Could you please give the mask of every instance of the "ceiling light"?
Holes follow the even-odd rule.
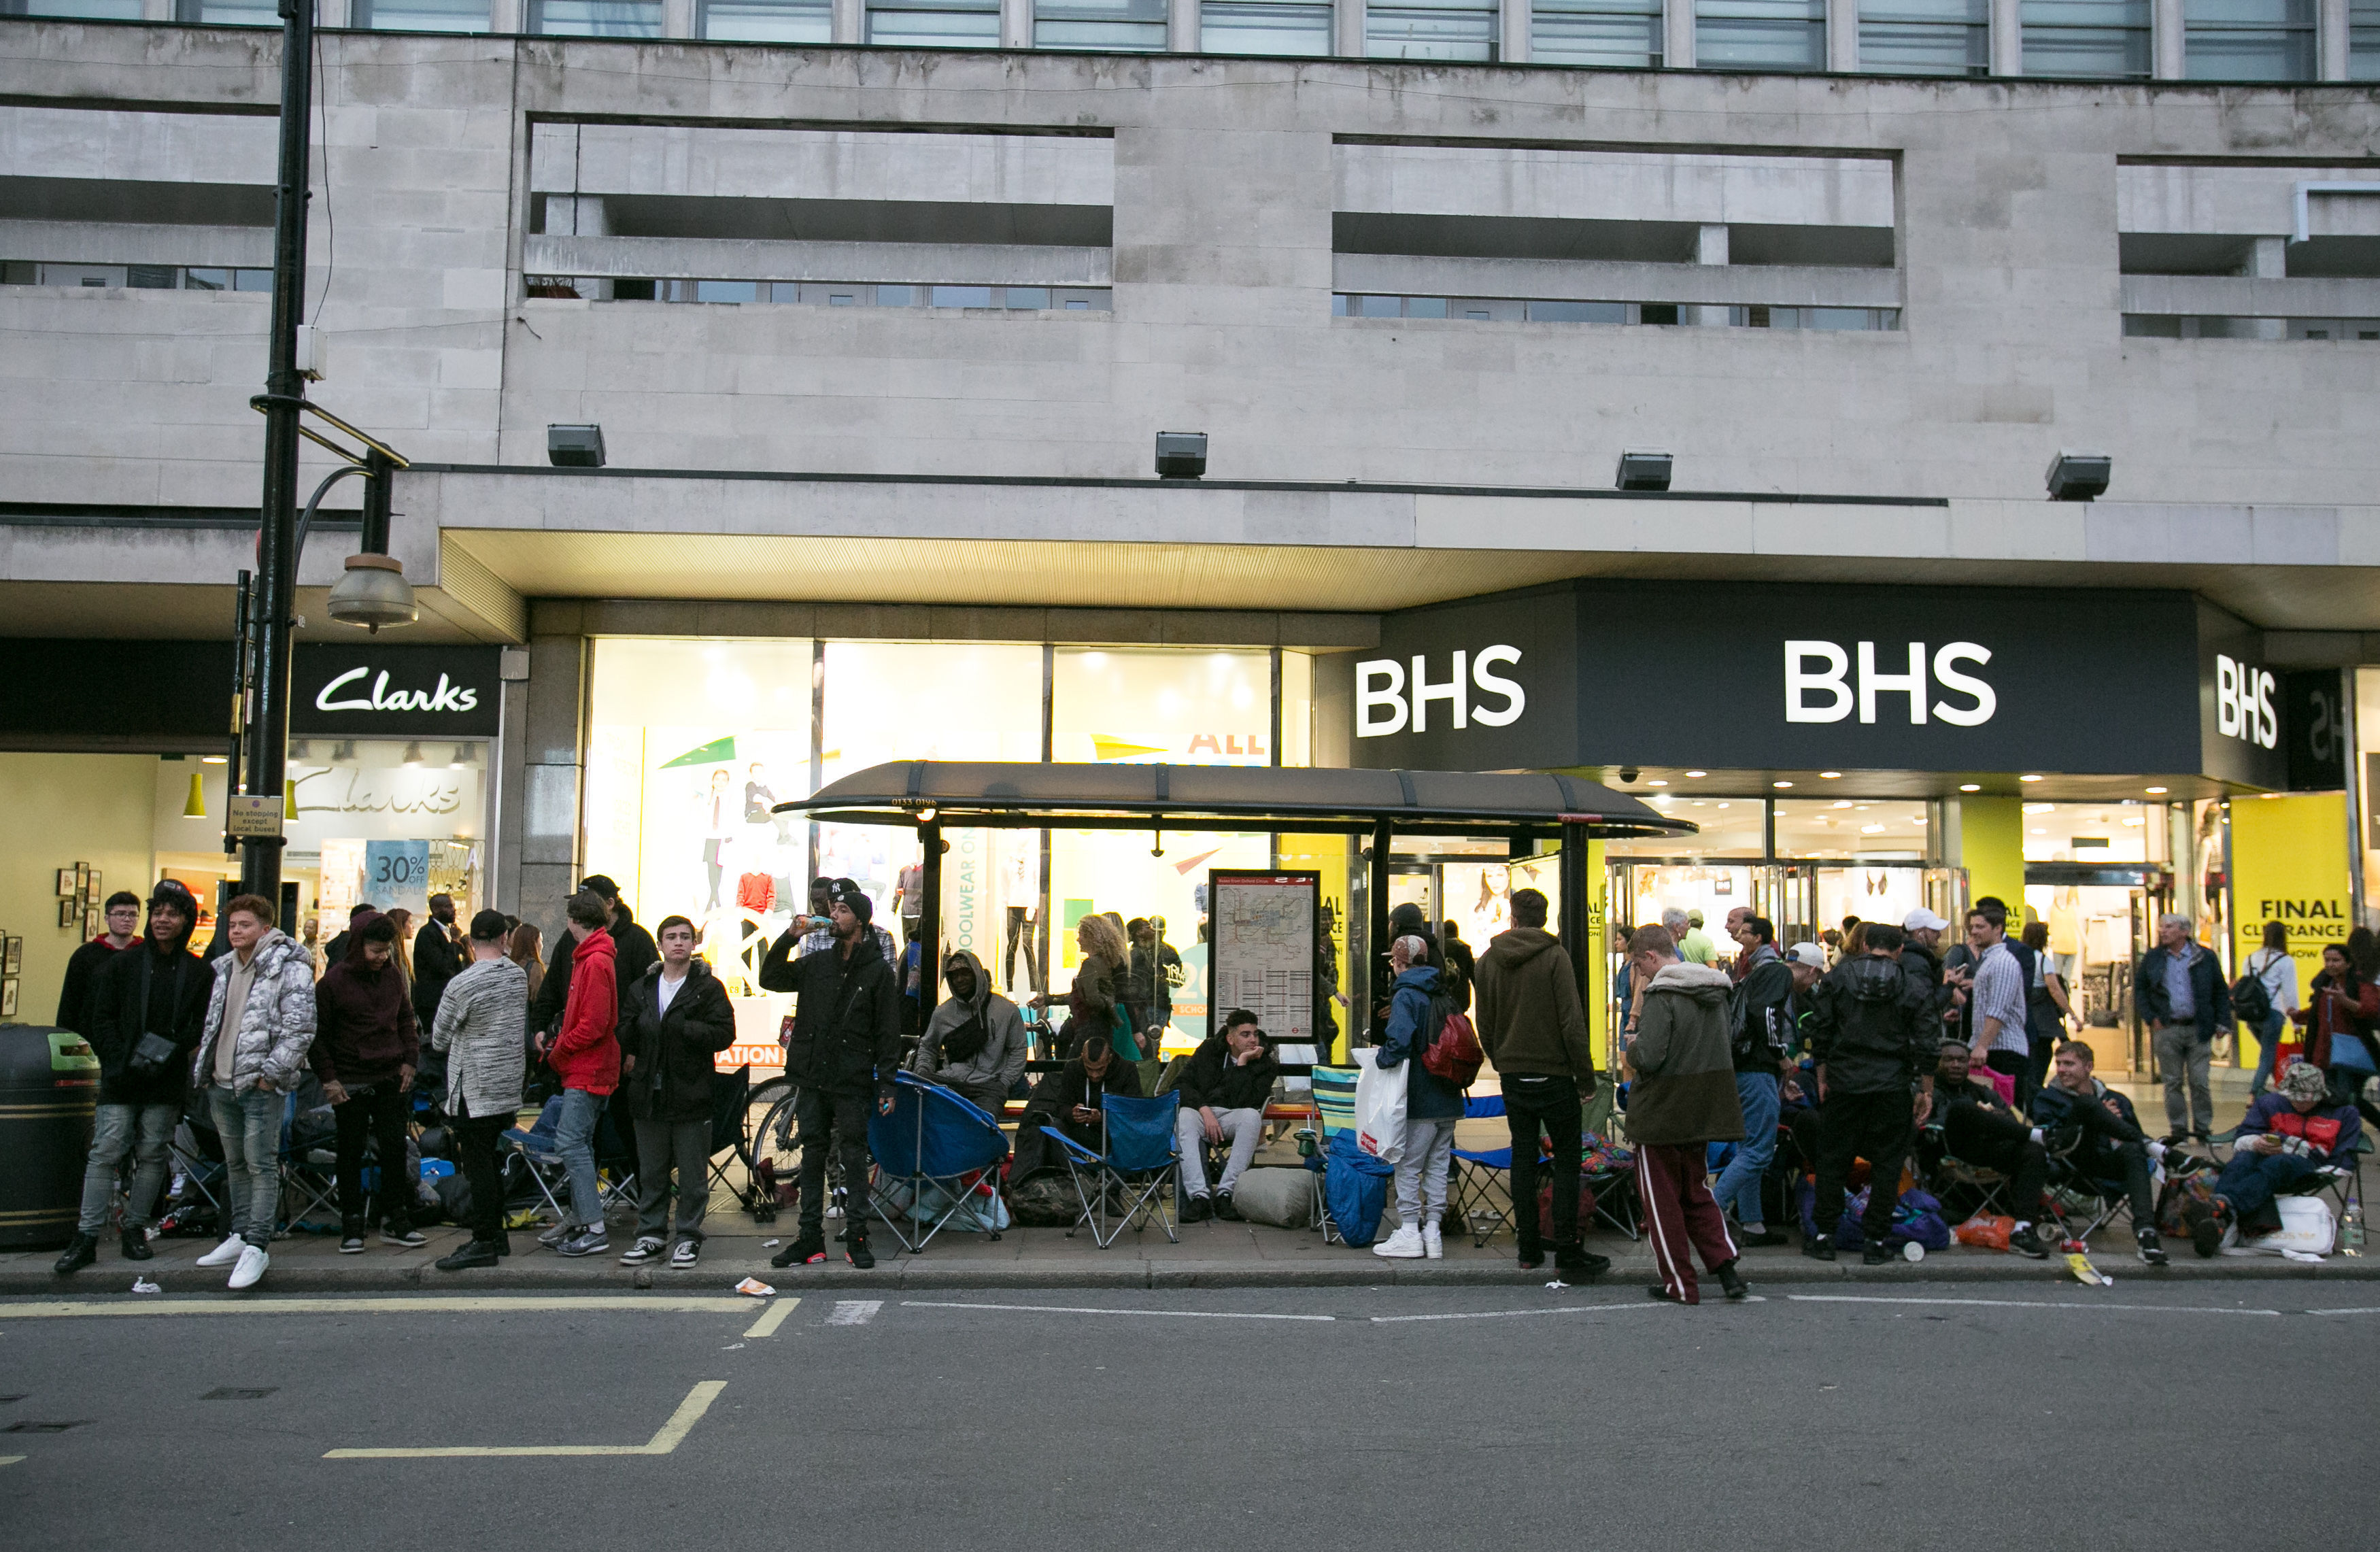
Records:
[[[2030,830],[2030,833],[2035,835],[2046,835],[2047,832],[2046,829],[2041,827],[2034,827]]]
[[[1777,789],[1791,789],[1794,784],[1791,781],[1779,780],[1772,782],[1772,786]]]
[[[2020,776],[2019,781],[2025,782],[2036,782],[2045,779],[2041,774],[2024,774]]]
[[[227,764],[227,756],[207,756],[202,758],[202,763],[216,765]]]
[[[2166,786],[2149,786],[2143,790],[2148,794],[2154,795],[2159,795],[2167,794],[2168,790]]]
[[[1965,783],[1960,785],[1959,790],[1963,793],[1975,793],[1980,791],[1980,785],[1975,783]]]
[[[1689,779],[1699,779],[1705,777],[1707,773],[1702,770],[1690,770],[1685,773]]]
[[[2139,828],[2143,827],[2145,822],[2143,818],[2139,817],[2127,817],[2121,821],[2124,826],[2133,828]]]
[[[1840,778],[1842,772],[1831,770],[1820,772],[1821,779],[1832,780]]]
[[[424,763],[424,758],[420,744],[417,742],[410,742],[405,746],[401,763],[408,767],[419,767]]]
[[[1853,806],[1850,800],[1836,800],[1831,806],[1836,809],[1848,809]]]
[[[1862,832],[1871,834],[1883,832],[1886,828],[1883,824],[1869,824],[1862,827]]]
[[[1647,782],[1645,784],[1652,787],[1665,787],[1669,785],[1668,781],[1656,779]]]

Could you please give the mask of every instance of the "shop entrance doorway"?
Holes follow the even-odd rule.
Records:
[[[2166,869],[2146,866],[2106,866],[2035,862],[2026,865],[2025,903],[2030,913],[2047,926],[2050,964],[2064,976],[2071,1001],[2083,1022],[2082,1038],[2092,1045],[2100,1070],[2143,1074],[2151,1066],[2133,994],[2133,968],[2154,940],[2156,916],[2171,908],[2172,878]]]

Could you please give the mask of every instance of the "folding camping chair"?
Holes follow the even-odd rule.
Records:
[[[1449,1213],[1474,1236],[1475,1248],[1484,1247],[1498,1229],[1512,1227],[1513,1205],[1511,1191],[1512,1147],[1508,1140],[1504,1146],[1482,1150],[1466,1149],[1458,1145],[1451,1150],[1456,1168],[1449,1191]],[[1502,1096],[1475,1097],[1465,1095],[1463,1120],[1502,1119],[1508,1114]]]
[[[1331,1134],[1354,1133],[1354,1097],[1359,1068],[1317,1065],[1312,1069],[1311,1086],[1317,1110],[1319,1133],[1315,1158],[1318,1169],[1328,1158]],[[1327,1194],[1318,1184],[1310,1227],[1322,1231],[1326,1245],[1344,1241],[1328,1212]]]
[[[1097,1245],[1107,1249],[1128,1225],[1143,1230],[1152,1220],[1164,1230],[1169,1240],[1178,1242],[1173,1217],[1162,1194],[1169,1182],[1179,1195],[1179,1156],[1175,1127],[1180,1103],[1178,1092],[1149,1100],[1110,1094],[1101,1097],[1106,1153],[1095,1153],[1053,1126],[1041,1129],[1063,1152],[1085,1219],[1090,1222]],[[1094,1188],[1086,1190],[1087,1172]],[[1111,1213],[1111,1203],[1122,1203]]]
[[[1622,1163],[1611,1163],[1612,1157],[1622,1149],[1590,1131],[1582,1134],[1582,1183],[1594,1193],[1594,1217],[1632,1242],[1639,1239],[1633,1155]]]
[[[522,1159],[528,1176],[547,1206],[555,1225],[568,1224],[573,1217],[555,1193],[556,1182],[567,1189],[567,1170],[555,1145],[562,1097],[558,1095],[545,1100],[537,1120],[529,1129],[511,1128],[501,1134],[501,1144]]]
[[[2012,1214],[2006,1198],[2013,1181],[2001,1171],[1965,1161],[1949,1151],[1945,1127],[1930,1124],[1920,1133],[1917,1155],[1921,1160],[1925,1150],[1937,1150],[1933,1167],[1924,1174],[1929,1192],[1945,1204],[1946,1216],[1955,1222],[1981,1214],[2030,1218],[2032,1214]],[[1949,1209],[1955,1196],[1961,1204],[1973,1203],[1953,1215]]]
[[[2089,1140],[2087,1134],[2062,1150],[2050,1152],[2045,1203],[2046,1211],[2058,1227],[2059,1239],[2087,1242],[2091,1235],[2112,1223],[2119,1214],[2129,1214],[2129,1197],[2124,1181],[2098,1179],[2089,1174],[2073,1156]]]
[[[292,1231],[318,1210],[326,1213],[334,1222],[340,1219],[337,1196],[335,1148],[321,1146],[296,1146],[295,1125],[298,1112],[298,1094],[291,1093],[285,1099],[281,1127],[280,1202],[281,1230]]]
[[[981,1230],[989,1241],[999,1241],[1006,1212],[999,1195],[998,1168],[1010,1150],[997,1119],[954,1091],[905,1072],[896,1074],[892,1113],[871,1112],[868,1122],[868,1146],[876,1166],[871,1202],[875,1211],[912,1255],[920,1252],[941,1231],[956,1221],[961,1230]]]

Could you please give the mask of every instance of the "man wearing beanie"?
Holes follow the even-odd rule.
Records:
[[[449,1271],[493,1266],[511,1250],[504,1221],[504,1194],[496,1158],[499,1134],[514,1122],[523,1097],[525,1019],[528,994],[526,971],[504,952],[511,924],[502,913],[482,909],[471,921],[468,944],[468,964],[446,985],[432,1025],[431,1046],[447,1055],[447,1108],[457,1141],[462,1171],[470,1188],[471,1241],[434,1264]]]
[[[869,1155],[867,1130],[870,1103],[889,1114],[899,1061],[901,1000],[892,955],[879,941],[888,936],[872,928],[873,902],[848,880],[837,880],[830,915],[832,940],[829,950],[787,959],[794,941],[790,931],[773,945],[759,977],[764,990],[795,993],[796,1004],[786,1040],[786,1073],[797,1086],[796,1113],[801,1147],[799,1236],[771,1263],[777,1267],[821,1264],[828,1258],[822,1230],[829,1142],[840,1158],[846,1192],[845,1243],[849,1264],[863,1270],[875,1265],[868,1242]]]

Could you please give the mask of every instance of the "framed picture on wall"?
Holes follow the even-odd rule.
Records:
[[[83,907],[79,897],[60,900],[57,924],[60,928],[70,929],[77,928],[81,920]]]
[[[82,932],[87,940],[100,936],[105,927],[103,914],[94,905],[86,905],[82,920]]]
[[[18,1009],[19,981],[14,976],[0,980],[0,1018],[14,1018]]]
[[[75,888],[71,892],[79,896],[86,891],[89,886],[91,868],[87,863],[78,862],[75,866]]]
[[[23,948],[23,937],[11,935],[6,939],[5,946],[0,946],[0,976],[16,976],[21,973]]]
[[[96,867],[89,869],[84,894],[86,903],[94,907],[98,905],[102,897],[102,870]]]
[[[79,883],[75,867],[67,867],[56,869],[55,894],[60,898],[79,893]]]

